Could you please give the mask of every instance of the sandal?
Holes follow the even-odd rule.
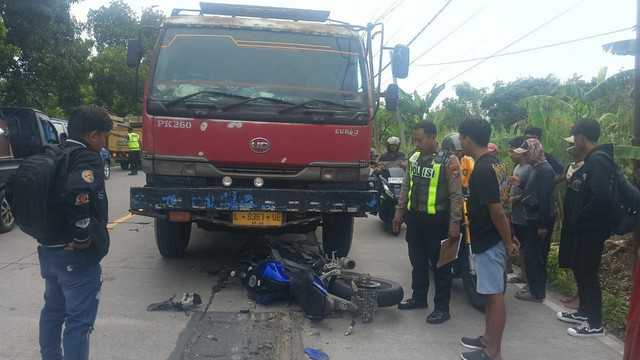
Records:
[[[526,278],[525,280],[522,276],[522,274],[509,278],[507,282],[510,283],[526,283]]]

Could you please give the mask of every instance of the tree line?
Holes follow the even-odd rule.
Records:
[[[88,12],[86,22],[80,22],[71,15],[69,6],[79,0],[4,0],[0,5],[0,105],[38,108],[54,117],[64,118],[75,106],[92,103],[100,105],[116,116],[137,115],[141,114],[141,104],[134,94],[141,94],[148,69],[148,56],[140,67],[140,81],[136,84],[136,70],[126,67],[126,40],[141,35],[146,55],[152,50],[156,35],[154,31],[138,32],[143,27],[158,28],[165,16],[151,8],[144,9],[140,17],[122,0],[114,0],[107,6]]]

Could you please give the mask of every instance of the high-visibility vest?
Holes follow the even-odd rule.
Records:
[[[133,151],[140,150],[140,145],[139,136],[135,133],[128,133],[128,146],[130,151]]]
[[[446,171],[442,171],[441,167],[443,162],[448,157],[448,153],[441,150],[434,158],[420,159],[420,152],[416,151],[409,157],[409,166],[410,188],[409,188],[407,209],[411,211],[425,212],[431,215],[440,214],[449,210],[449,202],[448,181],[446,177]]]

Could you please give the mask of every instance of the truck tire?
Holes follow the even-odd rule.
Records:
[[[129,168],[129,162],[127,161],[122,161],[121,163],[120,161],[120,166],[122,170],[128,170]]]
[[[0,233],[5,233],[11,231],[15,226],[15,219],[11,210],[11,206],[5,196],[5,189],[0,192]]]
[[[377,302],[379,307],[387,307],[396,305],[404,298],[404,292],[401,285],[393,281],[376,277],[371,277],[371,281],[378,284],[377,291]],[[329,292],[343,299],[350,300],[352,296],[351,281],[356,281],[362,274],[351,272],[342,272],[337,278],[330,282],[329,287]],[[360,287],[358,290],[358,295],[362,297],[362,291]]]
[[[189,243],[191,231],[191,222],[169,222],[168,220],[160,219],[155,219],[155,234],[157,246],[160,253],[163,257],[172,258],[182,257]]]
[[[331,257],[334,250],[337,258],[347,256],[350,250],[353,235],[354,219],[352,215],[347,213],[333,213],[324,215],[322,225],[322,237],[323,249],[326,255]]]
[[[478,310],[484,312],[486,305],[486,298],[484,295],[477,293],[477,280],[476,275],[472,275],[470,271],[469,259],[468,255],[460,258],[457,260],[462,261],[461,268],[461,277],[463,282],[463,286],[468,299],[471,305]]]

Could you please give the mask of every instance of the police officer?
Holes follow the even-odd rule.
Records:
[[[404,310],[428,307],[427,298],[429,283],[429,264],[434,272],[435,285],[434,310],[427,318],[427,323],[438,324],[450,319],[449,306],[452,278],[451,263],[437,268],[442,240],[448,238],[454,241],[459,241],[462,212],[462,195],[460,163],[455,155],[439,148],[436,138],[436,127],[432,121],[423,120],[416,124],[412,132],[412,137],[416,150],[409,155],[409,170],[405,175],[393,223],[393,230],[397,232],[406,214],[408,252],[412,268],[412,297],[401,302],[397,308]]]
[[[133,127],[129,126],[127,136],[123,135],[113,132],[110,134],[117,137],[126,138],[128,142],[129,152],[129,163],[131,167],[131,172],[127,175],[137,175],[139,167],[141,157],[140,156],[140,136],[133,131]]]
[[[129,157],[131,169],[131,173],[128,175],[137,175],[140,162],[140,138],[137,133],[133,132],[133,129],[130,125],[128,128],[128,135]]]

